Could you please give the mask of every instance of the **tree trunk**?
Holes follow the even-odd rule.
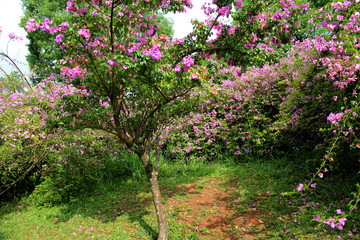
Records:
[[[150,161],[150,157],[149,152],[145,151],[138,151],[137,153],[141,160],[144,166],[149,180],[152,193],[155,210],[157,215],[159,232],[158,239],[159,240],[168,240],[168,228],[165,211],[161,198],[161,194],[159,186],[157,177],[158,173],[154,168],[152,162]]]

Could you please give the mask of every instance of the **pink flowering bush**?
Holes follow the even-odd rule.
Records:
[[[161,136],[164,152],[172,159],[188,157],[193,161],[200,159],[221,159],[227,155],[245,156],[252,153],[279,153],[283,152],[300,154],[309,150],[313,155],[324,156],[316,161],[318,169],[314,171],[314,178],[305,180],[297,185],[296,192],[302,193],[318,187],[316,183],[317,179],[326,179],[329,169],[334,172],[339,171],[356,176],[360,168],[358,160],[360,156],[359,127],[359,101],[358,97],[359,85],[359,39],[355,32],[349,32],[350,28],[356,30],[359,23],[355,2],[335,13],[341,16],[347,11],[346,16],[351,20],[337,16],[336,23],[327,22],[331,15],[324,13],[321,21],[323,26],[314,24],[319,30],[325,27],[332,32],[326,37],[315,37],[298,42],[275,64],[267,64],[261,67],[251,67],[242,72],[241,68],[220,66],[213,62],[214,70],[210,75],[214,76],[203,89],[193,94],[204,96],[198,108],[185,117],[164,128]],[[343,230],[346,223],[346,217],[354,208],[359,201],[359,195],[354,192],[354,200],[347,213],[339,217],[323,216],[317,220],[332,228]],[[337,28],[328,27],[329,24],[336,24]],[[351,42],[346,42],[345,39],[355,39]]]
[[[190,115],[177,121],[171,126],[164,128],[161,137],[164,138],[163,144],[166,149],[166,153],[175,158],[177,154],[187,155],[191,155],[197,159],[218,159],[227,156],[239,156],[254,153],[261,153],[268,152],[272,149],[266,149],[263,144],[267,141],[268,128],[277,118],[277,107],[280,105],[281,95],[278,88],[276,87],[277,79],[272,77],[277,73],[270,66],[266,66],[262,69],[258,68],[254,68],[241,75],[241,69],[237,67],[232,67],[228,68],[215,62],[212,62],[212,79],[204,88],[193,93],[194,96],[201,96],[202,101],[196,110],[190,113]],[[224,68],[218,72],[219,67]],[[214,83],[220,81],[220,84]]]
[[[106,133],[99,131],[91,131],[87,129],[70,131],[60,128],[64,124],[59,117],[58,121],[48,122],[58,111],[65,115],[63,98],[79,92],[74,88],[58,85],[51,81],[45,81],[31,89],[16,92],[11,88],[2,88],[0,95],[0,112],[2,117],[0,121],[0,149],[1,153],[0,162],[1,173],[0,178],[1,194],[8,197],[26,190],[41,179],[45,179],[47,184],[55,184],[52,188],[54,194],[48,193],[52,199],[41,196],[41,200],[34,203],[39,204],[48,204],[67,199],[72,194],[87,189],[95,179],[94,175],[100,170],[102,164],[94,157],[110,152],[115,145],[118,150],[117,143],[112,141]],[[27,85],[20,88],[25,89]],[[83,124],[79,119],[79,124]]]

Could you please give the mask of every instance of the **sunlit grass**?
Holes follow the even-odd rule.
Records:
[[[222,163],[191,162],[187,165],[162,161],[159,177],[159,181],[168,219],[170,239],[220,239],[225,236],[241,239],[245,239],[249,237],[261,239],[348,239],[359,239],[358,229],[360,220],[357,210],[349,217],[343,231],[322,224],[314,220],[317,215],[328,216],[336,215],[336,209],[346,210],[350,197],[346,182],[354,178],[344,179],[330,173],[324,178],[317,181],[317,187],[311,191],[301,193],[290,196],[283,196],[282,193],[294,190],[299,182],[306,180],[311,167],[286,159],[277,158],[275,159],[251,159],[241,163],[230,160]],[[3,204],[0,210],[0,239],[155,239],[157,235],[157,222],[147,181],[141,175],[140,165],[129,166],[129,171],[135,170],[131,175],[117,178],[109,172],[103,173],[101,181],[94,187],[94,191],[79,195],[69,201],[51,206],[37,206],[29,197],[24,197],[19,201]],[[192,205],[188,202],[208,190],[210,183],[215,193],[222,196],[208,206]],[[218,218],[220,209],[227,209],[229,213],[224,220],[226,227],[222,232],[215,228],[208,227],[202,222],[203,218]],[[185,192],[192,187],[190,194]]]

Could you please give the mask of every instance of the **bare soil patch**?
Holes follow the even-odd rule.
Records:
[[[229,194],[235,191],[235,182],[233,181],[225,183],[220,179],[214,177],[209,179],[201,186],[205,186],[201,190],[197,190],[197,186],[196,183],[189,183],[183,191],[190,195],[188,199],[179,203],[171,197],[167,200],[166,208],[174,208],[179,215],[179,220],[185,223],[200,235],[201,239],[224,239],[228,240],[235,239],[256,239],[261,238],[261,233],[265,227],[261,219],[262,213],[251,207],[245,212],[239,213],[231,203],[237,200],[229,197]]]

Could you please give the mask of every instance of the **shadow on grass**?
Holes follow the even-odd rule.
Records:
[[[79,195],[68,202],[48,207],[38,207],[28,206],[31,212],[35,216],[40,216],[53,226],[63,226],[63,222],[71,228],[75,228],[79,225],[83,225],[81,221],[87,221],[91,222],[94,220],[101,223],[115,223],[123,230],[131,232],[137,224],[139,227],[139,231],[131,234],[142,234],[150,239],[156,239],[158,234],[157,229],[157,220],[155,215],[149,183],[144,180],[127,178],[115,182],[105,181],[97,184],[94,191],[86,194]],[[185,168],[180,171],[176,168],[173,168],[160,171],[159,178],[159,183],[163,198],[164,204],[167,200],[169,195],[166,193],[171,193],[171,196],[182,196],[186,194],[182,189],[183,185],[197,181],[198,178],[206,177],[216,171],[216,167],[203,166],[202,168]],[[19,204],[13,203],[11,209],[5,209],[5,206],[0,209],[1,218],[5,217],[9,214],[14,213],[19,210]],[[27,211],[25,204],[21,211]],[[0,234],[0,240],[4,238]],[[81,216],[79,220],[75,219]],[[73,219],[75,221],[70,223]]]
[[[151,227],[143,218],[143,217],[148,214],[139,214],[141,215],[134,216],[130,216],[129,219],[130,221],[134,223],[134,222],[138,222],[140,225],[148,234],[154,240],[156,240],[158,236],[158,232]]]

